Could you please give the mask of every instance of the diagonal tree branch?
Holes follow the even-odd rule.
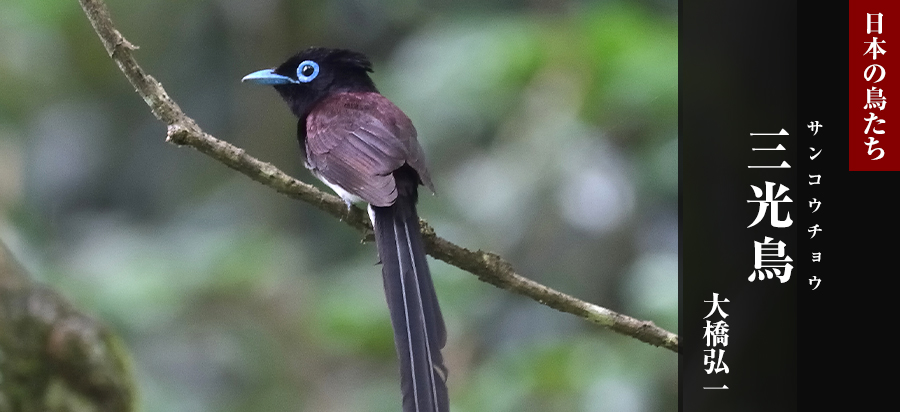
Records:
[[[151,109],[154,116],[167,125],[167,141],[179,145],[189,146],[242,173],[254,180],[292,198],[303,200],[341,220],[365,234],[372,230],[366,213],[357,207],[348,208],[339,198],[293,178],[273,166],[249,155],[242,149],[220,140],[204,132],[193,119],[187,117],[156,80],[144,72],[134,59],[132,51],[137,48],[129,43],[114,26],[105,3],[101,0],[79,0],[89,20],[102,41],[107,52]],[[426,222],[421,221],[427,252],[436,258],[474,274],[481,280],[496,286],[528,297],[540,303],[563,312],[570,313],[655,346],[661,346],[675,352],[679,351],[679,339],[677,335],[658,327],[650,321],[642,321],[578,299],[528,279],[516,273],[509,262],[495,254],[479,250],[472,251],[452,243],[438,236]]]

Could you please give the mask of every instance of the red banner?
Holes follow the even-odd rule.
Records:
[[[900,8],[885,0],[875,1],[858,1],[850,3],[849,38],[849,171],[900,171],[900,86],[895,87],[900,81],[900,64],[900,11],[889,10]],[[827,119],[820,119],[822,126],[816,136],[822,138],[838,138],[830,134],[838,132],[828,130]],[[888,105],[889,98],[895,102]]]

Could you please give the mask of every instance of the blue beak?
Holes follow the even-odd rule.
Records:
[[[242,78],[242,82],[250,81],[250,82],[267,85],[275,85],[297,83],[297,81],[289,77],[276,74],[273,69],[264,69],[249,74]]]

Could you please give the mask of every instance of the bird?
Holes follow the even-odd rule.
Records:
[[[336,192],[349,208],[354,203],[365,202],[373,225],[377,250],[382,266],[383,285],[391,320],[399,363],[403,412],[443,412],[450,410],[446,383],[447,371],[441,350],[446,344],[447,332],[427,262],[416,206],[419,186],[424,186],[434,194],[434,188],[413,123],[395,104],[380,94],[369,75],[373,70],[371,62],[364,54],[344,49],[311,47],[297,53],[275,68],[256,71],[245,76],[241,81],[273,86],[299,121],[297,134],[305,167],[316,177]]]

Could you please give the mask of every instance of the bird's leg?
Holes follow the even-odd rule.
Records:
[[[353,205],[352,202],[348,201],[349,200],[344,199],[344,201],[347,207],[345,213],[344,217],[340,220],[349,220],[351,211]]]

